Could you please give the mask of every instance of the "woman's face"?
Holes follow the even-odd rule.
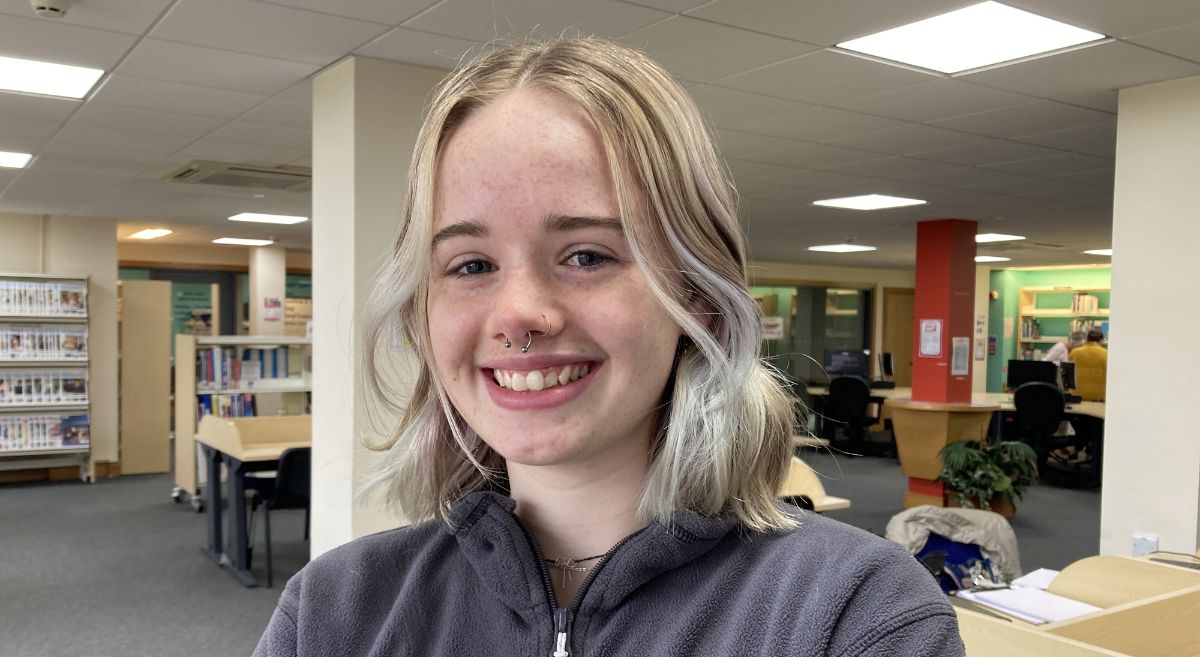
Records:
[[[520,89],[475,112],[448,138],[438,164],[434,205],[434,239],[428,317],[436,370],[454,406],[473,429],[512,465],[595,464],[622,458],[644,459],[681,330],[653,297],[622,233],[620,212],[600,139],[582,110],[556,93]],[[527,354],[521,351],[531,331],[533,342]]]

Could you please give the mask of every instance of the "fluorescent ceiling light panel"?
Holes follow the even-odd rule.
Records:
[[[27,153],[0,151],[0,167],[7,168],[25,168],[33,156]]]
[[[223,237],[213,240],[213,243],[218,244],[249,246],[266,246],[275,242],[272,240]]]
[[[988,1],[913,23],[838,44],[841,48],[948,74],[974,69],[1069,47],[1105,38],[1105,36],[995,2]]]
[[[1012,258],[997,256],[979,255],[975,257],[975,262],[979,263],[998,262],[1003,262],[1010,261]]]
[[[855,244],[833,244],[829,245],[808,246],[808,250],[812,251],[836,253],[849,253],[875,251],[877,247]]]
[[[1025,236],[993,233],[986,233],[984,234],[976,234],[975,239],[976,243],[985,243],[1023,240],[1027,238]]]
[[[244,212],[227,218],[232,221],[278,224],[295,224],[308,221],[309,217],[259,213]]]
[[[860,210],[873,210],[920,205],[927,202],[923,200],[913,199],[874,194],[814,201],[812,205]]]
[[[1111,247],[1106,249],[1087,250],[1083,252],[1085,254],[1103,256],[1112,256],[1112,251]]]
[[[103,74],[103,70],[0,56],[0,90],[72,98],[77,99],[82,98],[88,93]]]
[[[149,240],[161,238],[174,233],[174,231],[170,229],[156,228],[142,230],[131,235],[129,237],[133,239]]]

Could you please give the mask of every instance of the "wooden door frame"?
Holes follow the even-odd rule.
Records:
[[[914,297],[915,303],[915,287],[883,287],[881,292],[882,296],[882,313],[881,324],[883,327],[883,333],[880,344],[882,347],[886,338],[887,329],[886,320],[888,316],[888,308],[889,294],[893,293],[906,294]],[[908,345],[909,356],[911,356],[912,345]],[[915,330],[910,326],[910,331]],[[879,373],[881,378],[883,373]],[[893,354],[893,359],[895,358],[895,354]]]

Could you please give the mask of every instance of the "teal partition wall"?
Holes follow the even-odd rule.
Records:
[[[1111,267],[1082,267],[1073,268],[1030,270],[997,270],[992,272],[990,279],[990,290],[999,296],[989,301],[989,317],[988,336],[995,339],[995,353],[989,352],[987,363],[987,389],[991,392],[1002,392],[1008,360],[1018,358],[1020,288],[1053,286],[1074,287],[1111,286]],[[1038,306],[1042,308],[1070,308],[1072,293],[1044,294],[1039,297]],[[1043,324],[1043,335],[1065,335],[1068,331],[1070,318],[1047,318],[1040,320]],[[1109,293],[1097,292],[1101,307],[1109,307]],[[1006,319],[1010,322],[1011,332],[1006,332]],[[1044,344],[1043,348],[1048,349],[1052,344]]]

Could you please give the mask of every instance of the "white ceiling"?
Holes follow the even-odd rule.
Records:
[[[1012,251],[1013,265],[1095,262],[1083,249],[1110,246],[1117,89],[1200,74],[1200,2],[1185,0],[1064,0],[1006,0],[1009,4],[1109,35],[1111,42],[957,77],[934,76],[833,51],[832,44],[974,3],[970,0],[712,0],[78,0],[62,20],[35,17],[27,0],[0,0],[0,55],[97,67],[108,72],[90,96],[81,102],[0,92],[0,149],[33,152],[37,158],[28,170],[0,170],[0,212],[122,218],[121,238],[143,226],[168,225],[182,232],[163,241],[198,244],[220,234],[276,237],[288,248],[310,248],[310,226],[228,226],[225,216],[245,211],[309,214],[310,195],[166,183],[162,176],[193,159],[310,166],[311,75],[347,55],[356,54],[447,69],[466,51],[497,36],[555,36],[566,31],[605,35],[644,49],[685,82],[714,125],[740,192],[754,259],[868,266],[910,266],[914,258],[914,221],[954,216],[981,221],[981,231],[1021,233],[1031,239]],[[928,199],[926,206],[864,213],[811,206],[813,199],[881,192]],[[879,245],[876,254],[810,254],[804,246],[848,239]]]

